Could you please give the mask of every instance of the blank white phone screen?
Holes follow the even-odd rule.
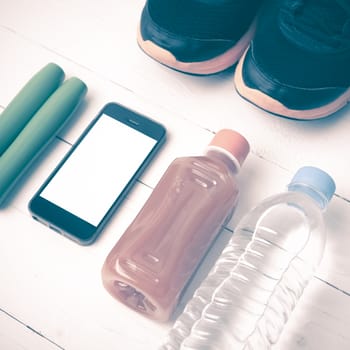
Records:
[[[111,206],[150,152],[156,143],[156,140],[108,116],[103,114],[45,188],[41,194],[42,197],[69,212],[93,225],[97,226]]]

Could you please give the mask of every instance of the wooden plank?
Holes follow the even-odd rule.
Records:
[[[349,293],[345,293],[336,289],[317,279],[313,279],[305,291],[299,303],[293,313],[282,335],[280,340],[275,348],[279,350],[292,349],[305,349],[309,350],[330,349],[349,349],[350,339],[348,321],[350,316]]]
[[[27,326],[20,321],[15,319],[8,314],[0,310],[0,348],[6,350],[29,350],[33,349],[40,350],[58,350],[62,348],[44,337],[29,326]]]
[[[111,298],[103,288],[100,276],[100,270],[105,257],[137,213],[171,160],[182,155],[200,154],[216,130],[223,127],[233,128],[243,133],[251,143],[253,152],[249,156],[239,176],[241,195],[239,205],[233,218],[213,246],[188,288],[177,311],[179,312],[214,262],[241,217],[254,205],[267,196],[282,191],[297,167],[306,164],[318,165],[329,171],[338,182],[337,195],[332,201],[326,214],[328,237],[324,258],[317,274],[298,305],[278,345],[278,349],[350,349],[347,322],[349,317],[350,267],[348,261],[350,206],[350,192],[346,175],[350,169],[350,163],[345,161],[349,147],[349,107],[324,121],[300,122],[274,117],[249,105],[234,92],[232,80],[233,70],[209,77],[195,77],[175,72],[158,64],[143,54],[136,44],[135,35],[140,12],[144,1],[136,0],[127,2],[107,0],[87,4],[81,0],[37,0],[30,3],[24,0],[14,0],[3,6],[0,12],[0,40],[2,51],[0,58],[0,106],[5,107],[23,84],[41,67],[51,61],[58,63],[66,71],[67,77],[74,75],[85,81],[89,88],[86,100],[67,127],[36,162],[17,186],[6,208],[0,210],[0,310],[0,348],[14,350],[23,348],[52,349],[59,347],[66,349],[156,349],[172,323],[164,324],[155,323],[133,312]],[[120,209],[113,217],[98,241],[92,247],[80,247],[31,219],[27,210],[29,199],[102,106],[109,101],[119,102],[164,123],[168,130],[168,141]]]

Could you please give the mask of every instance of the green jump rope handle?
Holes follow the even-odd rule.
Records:
[[[19,178],[31,163],[54,137],[63,126],[72,114],[86,93],[87,89],[86,85],[79,79],[74,77],[65,81],[51,96],[36,113],[0,158],[0,206],[4,202],[6,197]]]
[[[59,66],[53,63],[49,63],[33,76],[7,106],[0,116],[0,155],[3,154],[32,117],[58,87],[62,82],[64,78],[64,72]]]

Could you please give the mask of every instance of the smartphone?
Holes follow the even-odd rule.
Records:
[[[29,210],[33,218],[47,225],[52,229],[83,245],[87,245],[94,242],[110,217],[126,196],[139,176],[165,141],[166,133],[164,126],[142,115],[115,103],[108,103],[100,112],[80,137],[57,167],[29,202]]]

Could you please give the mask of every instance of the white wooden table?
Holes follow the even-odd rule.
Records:
[[[333,176],[338,188],[326,214],[328,239],[324,258],[318,272],[301,299],[276,348],[282,350],[305,350],[350,349],[349,321],[350,317],[350,188],[349,184],[350,164],[350,107],[346,108],[327,119],[316,121],[297,121],[276,117],[249,104],[238,96],[233,87],[233,69],[217,75],[206,77],[189,76],[169,69],[158,64],[141,52],[136,43],[136,29],[144,0],[83,0],[0,0],[0,109],[4,108],[29,78],[48,62],[55,62],[65,70],[67,77],[78,76],[88,85],[89,90],[86,98],[72,120],[30,169],[13,191],[6,207],[0,210],[0,350],[36,349],[65,349],[69,350],[110,349],[152,350],[157,348],[172,323],[160,324],[149,320],[120,304],[107,294],[101,283],[100,270],[105,257],[141,207],[169,163],[177,156],[200,154],[214,133],[221,128],[232,128],[242,133],[249,140],[252,150],[240,174],[241,196],[238,208],[228,227],[231,231],[243,214],[253,205],[267,196],[283,190],[293,174],[302,165],[313,165],[321,167]],[[139,183],[112,219],[97,242],[89,247],[82,247],[55,233],[32,219],[27,210],[28,201],[65,153],[73,142],[106,102],[116,101],[151,117],[164,124],[168,131],[168,141],[141,179],[147,186]],[[187,291],[179,310],[209,268],[231,232],[225,229]]]

